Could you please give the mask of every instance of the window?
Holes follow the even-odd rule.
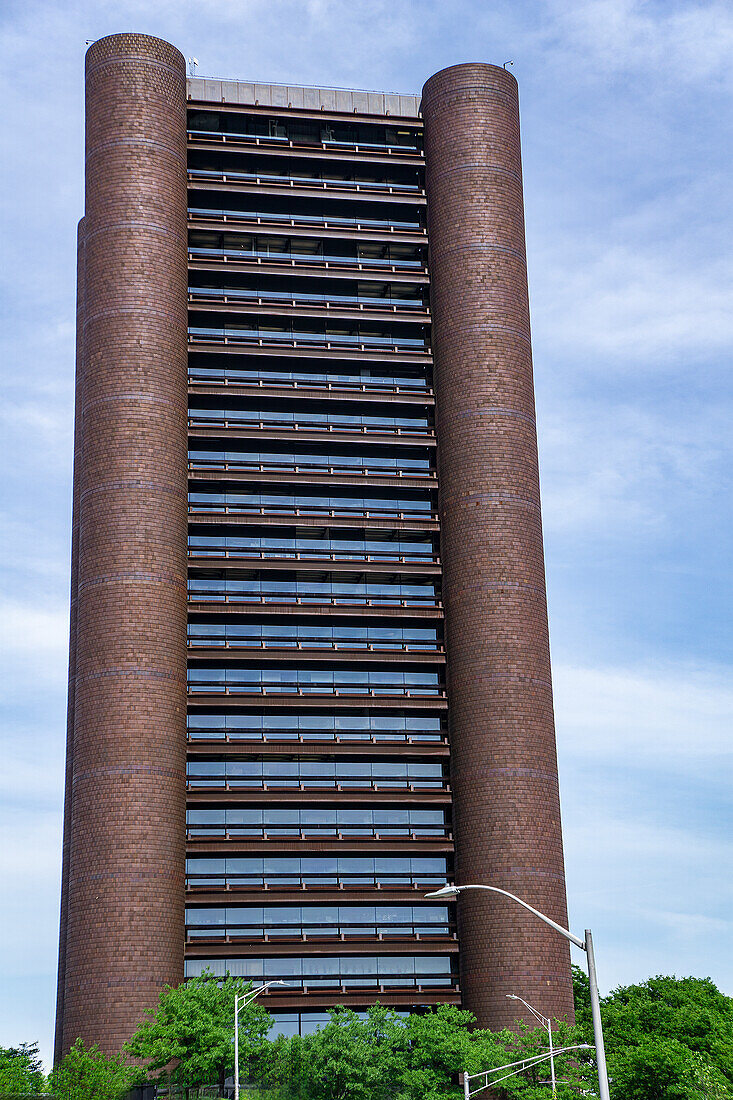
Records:
[[[333,906],[265,906],[189,907],[186,911],[186,926],[189,939],[239,938],[245,940],[266,935],[299,938],[350,936],[359,937],[381,935],[401,936],[430,935],[447,936],[453,932],[454,926],[448,906],[422,905],[413,906],[397,905],[337,905]]]
[[[362,411],[348,412],[334,408],[313,409],[303,406],[296,406],[283,402],[277,408],[236,406],[224,407],[191,406],[189,414],[194,423],[227,421],[245,424],[263,424],[286,425],[301,424],[330,426],[348,429],[372,428],[376,430],[392,431],[395,427],[424,433],[430,425],[427,414],[418,415],[414,413],[398,416]]]
[[[436,585],[432,582],[413,583],[392,581],[379,582],[363,580],[359,577],[352,580],[335,579],[327,574],[315,575],[272,572],[262,575],[255,572],[244,574],[212,570],[205,573],[196,570],[189,579],[189,592],[192,597],[199,596],[208,600],[242,600],[250,602],[288,602],[315,603],[372,604],[435,605],[437,600]]]
[[[189,251],[194,255],[224,255],[241,260],[266,260],[271,263],[315,265],[322,265],[324,261],[349,268],[357,264],[368,267],[424,270],[426,262],[426,248],[420,245],[328,240],[324,241],[317,238],[273,236],[267,234],[215,233],[192,230],[189,235]],[[209,209],[193,206],[191,213],[236,216],[248,221],[298,221],[305,223],[341,222],[346,225],[355,224],[415,229],[420,227],[419,213],[412,208],[400,206],[383,212],[382,217],[370,216],[367,209],[357,217],[341,216],[329,207],[329,214],[316,212],[294,217],[292,210],[274,211],[265,209],[262,197],[257,197],[256,209]]]
[[[446,736],[445,719],[438,715],[402,714],[380,714],[361,712],[334,714],[318,713],[296,714],[251,713],[241,714],[207,711],[188,715],[188,732],[191,739],[211,739],[224,738],[248,740],[335,740],[392,740],[440,741]]]
[[[212,807],[187,810],[187,827],[190,836],[300,836],[304,837],[333,836],[403,837],[413,835],[417,837],[441,837],[447,835],[448,823],[445,810],[441,808],[424,809],[411,807],[407,809],[358,807],[339,808],[255,807],[233,807],[222,809]]]
[[[329,956],[294,958],[243,959],[234,957],[225,959],[190,959],[186,961],[185,976],[190,977],[209,971],[218,978],[228,973],[258,981],[280,979],[295,987],[344,986],[375,988],[380,986],[403,987],[423,986],[428,988],[454,985],[457,981],[455,964],[449,955],[394,956],[386,955],[376,956]]]
[[[422,885],[443,884],[446,880],[446,859],[439,857],[407,856],[401,857],[341,856],[266,857],[191,857],[186,861],[188,886],[228,885],[233,887],[265,884],[299,887],[301,883],[359,885],[379,883],[386,887],[391,884]]]
[[[264,693],[292,692],[323,694],[343,693],[364,694],[404,694],[437,695],[442,689],[439,671],[419,672],[396,669],[388,671],[364,669],[353,670],[345,669],[271,668],[255,669],[233,665],[222,666],[192,665],[188,670],[189,690],[194,692],[233,691]]]

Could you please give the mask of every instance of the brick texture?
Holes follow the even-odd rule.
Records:
[[[76,481],[78,522],[76,615],[72,629],[72,784],[66,807],[66,853],[62,918],[58,1055],[80,1036],[107,1051],[117,1051],[167,982],[180,982],[183,973],[184,839],[185,835],[186,497],[186,200],[185,66],[183,56],[167,43],[143,35],[123,34],[101,39],[88,50],[86,62],[86,190],[82,360],[77,425]]]
[[[63,842],[62,853],[62,875],[56,1020],[55,1035],[55,1062],[60,1058],[63,1044],[64,990],[66,954],[67,914],[70,836],[71,828],[71,795],[73,780],[73,753],[77,602],[78,584],[79,495],[82,428],[83,341],[84,301],[85,284],[84,217],[79,221],[77,237],[77,290],[76,335],[75,412],[71,541],[71,569],[68,686]]]
[[[486,883],[510,890],[561,923],[567,920],[547,622],[525,251],[517,85],[513,77],[499,67],[469,63],[442,70],[427,82],[423,92],[438,443],[439,499],[447,639],[448,685],[458,884]],[[507,899],[479,891],[465,894],[458,903],[462,1001],[484,1027],[513,1026],[519,1013],[505,994],[518,993],[546,1014],[573,1019],[569,953],[566,941]]]

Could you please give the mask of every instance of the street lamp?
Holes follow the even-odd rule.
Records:
[[[594,951],[591,931],[586,928],[584,941],[516,896],[501,888],[480,884],[472,884],[463,886],[447,885],[424,896],[431,899],[437,898],[444,899],[457,897],[463,890],[478,889],[498,893],[516,902],[565,938],[586,952],[589,977],[589,985],[598,1074],[600,1100],[610,1100],[609,1088],[602,1028]]]
[[[557,1095],[553,1043],[551,1022],[550,1018],[544,1016],[540,1013],[524,999],[514,994],[507,994],[507,999],[514,999],[520,1001],[543,1025],[547,1029],[549,1044],[549,1057],[551,1072],[551,1087],[553,1100],[556,1100]]]
[[[471,1100],[481,1092],[497,1085],[510,1077],[519,1075],[527,1069],[535,1067],[549,1058],[549,1054],[533,1056],[473,1074],[463,1073],[464,1100]],[[582,1049],[591,1049],[590,1044],[581,1044],[558,1049],[555,1053],[563,1054]],[[489,1081],[489,1075],[505,1071],[511,1070],[495,1080]],[[478,1080],[484,1081],[471,1092],[471,1082]]]
[[[239,1012],[257,996],[273,985],[286,985],[287,983],[281,980],[273,980],[241,995],[235,993],[234,1043],[235,1047],[234,1055],[235,1061],[234,1084],[234,1100],[239,1100],[240,1095],[239,1076]]]

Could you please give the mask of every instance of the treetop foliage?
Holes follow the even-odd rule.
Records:
[[[46,1083],[37,1043],[24,1043],[16,1048],[8,1048],[0,1047],[0,1096],[4,1094],[41,1092]]]
[[[50,1092],[59,1100],[120,1100],[128,1090],[132,1082],[132,1071],[122,1055],[111,1057],[102,1053],[96,1045],[87,1048],[82,1040],[78,1039],[49,1077]]]
[[[233,1031],[235,995],[241,995],[252,989],[252,983],[229,975],[222,981],[211,980],[212,976],[206,973],[190,979],[176,987],[167,986],[160,994],[157,1009],[141,1023],[136,1033],[124,1046],[124,1051],[133,1058],[145,1063],[145,1073],[154,1075],[165,1068],[171,1081],[188,1086],[217,1083],[223,1084],[226,1077],[234,1073]],[[240,1058],[250,1071],[261,1051],[272,1022],[271,1015],[254,999],[239,1013]]]
[[[601,1003],[604,1036],[609,1065],[612,1100],[692,1100],[699,1096],[714,1099],[733,1097],[733,999],[720,992],[710,978],[655,976],[644,982],[615,988]],[[575,966],[573,972],[577,1024],[588,1042],[593,1042],[587,975]]]
[[[331,1010],[329,1022],[310,1035],[268,1038],[273,1020],[260,1002],[254,999],[240,1012],[240,1074],[268,1100],[461,1100],[460,1072],[475,1073],[548,1052],[548,1038],[544,1027],[494,1033],[477,1029],[472,1014],[455,1006],[440,1005],[426,1012],[403,1015],[376,1003],[363,1015],[342,1007]],[[733,1100],[733,1000],[720,992],[710,979],[660,977],[618,988],[601,1001],[612,1100]],[[162,990],[157,1007],[141,1024],[118,1058],[110,1058],[78,1041],[52,1073],[47,1084],[57,1100],[120,1100],[132,1083],[162,1079],[182,1086],[223,1085],[234,1069],[233,1028],[235,995],[249,992],[251,984],[239,978],[216,979],[206,974]],[[0,1100],[15,1094],[42,1093],[45,1083],[36,1043],[0,1050]],[[594,1051],[590,1048],[555,1057],[559,1100],[598,1097]],[[482,1100],[549,1100],[550,1063],[546,1060],[480,1095]],[[556,1021],[553,1030],[554,1049],[593,1042],[587,976],[574,967],[576,1026]]]

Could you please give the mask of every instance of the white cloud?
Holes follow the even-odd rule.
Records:
[[[670,912],[662,910],[644,909],[641,914],[667,927],[673,932],[685,937],[690,936],[703,936],[723,934],[730,935],[733,930],[733,921],[721,918],[713,917],[701,913],[679,912]]]
[[[561,789],[571,925],[594,928],[602,985],[606,990],[618,984],[639,981],[654,973],[709,975],[725,990],[733,988],[733,968],[725,953],[712,953],[711,941],[730,935],[731,881],[725,870],[730,864],[730,811],[727,786],[731,768],[733,705],[730,670],[670,663],[660,668],[580,667],[559,663],[554,669]]]
[[[3,956],[1,968],[3,975],[38,975],[51,971],[55,964],[58,929],[58,902],[61,856],[61,827],[58,814],[36,812],[13,815],[10,820],[3,820],[3,842],[0,846],[0,877],[4,885],[4,901],[0,913],[0,942]]]
[[[639,70],[679,85],[701,80],[708,82],[730,78],[730,57],[733,50],[733,12],[728,4],[719,2],[653,4],[642,0],[583,0],[569,3],[565,0],[554,0],[550,7],[555,19],[554,32],[562,35],[577,64],[601,69],[605,73]]]
[[[0,658],[3,670],[1,701],[6,711],[2,739],[15,737],[15,715],[25,713],[35,716],[43,706],[48,706],[54,716],[63,714],[64,698],[67,679],[68,641],[68,610],[67,606],[47,607],[8,600],[0,603]],[[51,729],[58,724],[52,720]]]
[[[47,608],[18,602],[6,601],[0,604],[0,619],[3,623],[3,630],[0,636],[0,652],[4,659],[13,654],[24,656],[30,653],[42,655],[44,660],[65,655],[68,644],[68,611],[67,607]]]
[[[616,761],[630,767],[676,767],[728,757],[733,753],[733,692],[731,670],[673,666],[656,669],[598,668],[572,666],[560,663],[553,668],[558,735],[564,753],[579,756],[585,761]]]
[[[597,371],[601,362],[605,372],[611,364],[616,371],[648,372],[651,367],[678,368],[683,358],[689,363],[724,350],[733,340],[733,316],[730,309],[733,274],[730,262],[709,257],[691,266],[676,251],[676,241],[663,245],[615,239],[612,227],[601,243],[565,241],[561,262],[551,261],[547,254],[538,266],[543,293],[534,296],[536,332],[555,357],[571,355],[574,362],[583,361],[589,374]]]
[[[4,736],[1,741],[4,766],[0,774],[0,799],[5,807],[11,807],[31,820],[41,811],[52,810],[56,815],[60,814],[64,796],[65,730],[64,700],[60,698],[56,714],[47,722],[39,721],[38,725],[16,724],[11,721],[4,721]]]
[[[593,927],[603,990],[659,973],[704,976],[709,974],[724,991],[733,989],[733,968],[729,954],[711,951],[711,942],[729,938],[731,924],[728,916],[733,901],[730,880],[725,871],[730,862],[729,832],[723,820],[718,839],[699,832],[680,806],[677,824],[661,825],[663,795],[659,776],[649,769],[642,803],[623,805],[628,792],[612,775],[598,774],[595,782],[566,764],[561,775],[564,791],[572,790],[564,808],[564,832],[571,927]],[[578,784],[586,782],[586,798],[579,797]]]
[[[731,439],[727,427],[730,410],[723,394],[719,402],[688,403],[684,420],[680,421],[677,408],[665,409],[656,403],[614,399],[609,393],[584,399],[572,396],[572,382],[565,381],[561,399],[551,396],[549,408],[542,411],[539,433],[543,484],[543,512],[547,533],[577,537],[580,533],[610,545],[670,535],[677,523],[677,516],[693,503],[724,495],[730,481]]]

